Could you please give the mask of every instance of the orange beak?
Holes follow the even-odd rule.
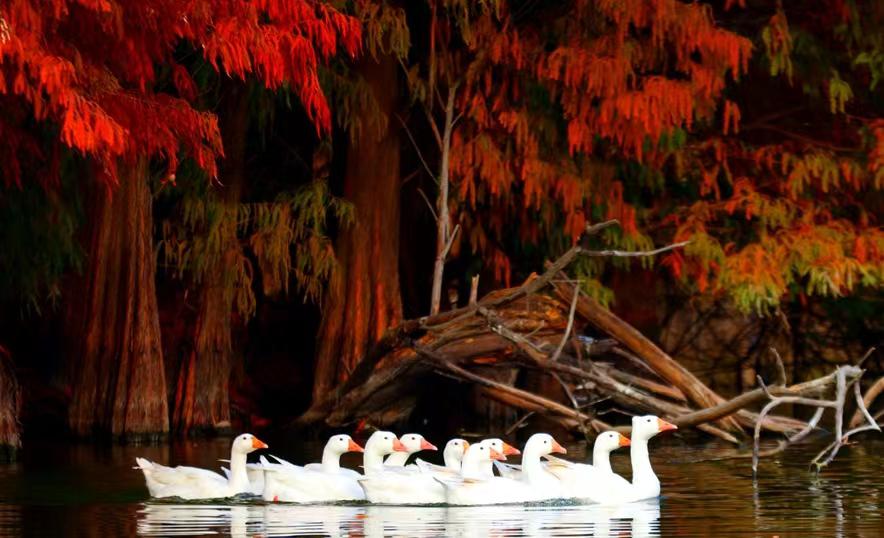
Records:
[[[465,454],[466,452],[470,446],[470,445],[467,441],[463,441],[463,453]]]
[[[398,438],[394,438],[393,443],[393,449],[394,451],[403,452],[408,452],[408,450],[405,446]]]
[[[348,449],[346,449],[350,452],[364,452],[364,448],[359,445],[351,439],[349,440]]]
[[[503,456],[518,455],[522,453],[517,449],[510,445],[504,442],[503,445]]]
[[[506,459],[504,455],[489,447],[490,455],[490,459],[493,460],[502,461]]]
[[[257,450],[258,449],[265,449],[269,448],[269,445],[260,440],[256,437],[253,437],[252,444],[252,448]]]
[[[424,439],[422,439],[420,447],[421,450],[438,450],[436,446],[430,443]]]
[[[619,442],[618,446],[621,447],[627,447],[631,445],[630,439],[621,434],[620,434],[619,438]]]
[[[671,430],[678,430],[677,426],[662,419],[658,419],[658,431],[663,432]]]
[[[553,440],[552,443],[552,451],[553,453],[557,453],[566,454],[567,450],[558,443],[557,441]]]

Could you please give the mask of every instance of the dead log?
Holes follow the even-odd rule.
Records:
[[[882,376],[867,390],[863,398],[863,404],[868,409],[872,407],[872,405],[876,399],[884,390],[884,376]],[[855,411],[849,425],[852,429],[858,427],[863,421],[864,417],[860,408]]]
[[[478,384],[487,389],[484,392],[499,401],[522,409],[565,418],[572,429],[578,426],[580,422],[589,423],[597,432],[612,428],[609,425],[586,414],[530,392],[515,388],[475,374],[455,364],[443,355],[428,349],[422,346],[416,345],[415,349],[417,353],[429,359],[433,368],[449,373],[464,380]]]
[[[767,391],[762,387],[746,392],[712,407],[706,408],[675,418],[675,424],[680,427],[689,427],[715,420],[724,416],[732,415],[746,408],[768,400],[768,393],[777,396],[792,396],[807,397],[818,396],[835,387],[836,383],[836,372],[832,374],[806,382],[788,386],[768,386]],[[852,379],[859,373],[851,372],[848,379]],[[796,421],[796,427],[804,422]]]
[[[707,387],[690,372],[670,357],[665,352],[634,328],[586,294],[581,293],[577,306],[580,316],[616,339],[644,360],[660,377],[680,390],[692,404],[702,408],[711,407],[723,402],[723,398]],[[574,292],[575,284],[553,281],[552,285],[556,295],[563,301],[568,301]],[[728,417],[724,417],[719,420],[726,430],[743,433],[738,421]]]
[[[441,375],[476,385],[483,396],[527,413],[516,425],[539,413],[570,429],[585,432],[587,426],[597,430],[612,428],[592,414],[591,404],[581,404],[579,398],[601,396],[632,412],[649,412],[662,416],[682,427],[692,427],[737,444],[735,433],[744,433],[744,428],[791,433],[783,447],[808,435],[819,424],[820,412],[808,423],[786,417],[770,416],[771,403],[758,414],[745,409],[766,401],[789,401],[823,394],[834,388],[841,395],[844,384],[858,378],[862,370],[849,371],[786,387],[783,375],[778,386],[763,387],[726,401],[639,332],[576,288],[577,282],[554,278],[578,255],[647,255],[679,246],[673,245],[649,252],[630,253],[585,250],[582,246],[574,247],[550,265],[542,276],[533,275],[519,287],[493,292],[466,307],[404,323],[386,333],[347,380],[319,402],[300,420],[301,424],[318,421],[334,426],[345,425],[363,417],[381,423],[406,416],[414,401],[415,388],[426,375]],[[570,405],[498,381],[470,370],[471,366],[511,368],[520,366],[545,372],[559,383],[570,401]],[[585,355],[596,356],[610,354],[623,357],[649,378],[614,366],[585,359]],[[589,322],[613,338],[586,345],[574,336]],[[537,293],[551,286],[553,296]],[[859,384],[853,384],[859,401]],[[609,225],[605,222],[587,232]]]

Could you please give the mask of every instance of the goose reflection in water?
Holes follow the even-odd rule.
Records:
[[[510,505],[451,507],[441,506],[317,505],[291,505],[281,504],[255,505],[145,504],[139,512],[138,533],[143,536],[179,536],[211,534],[221,534],[239,538],[262,536],[323,536],[331,538],[346,537],[433,537],[440,536],[469,537],[504,536],[511,537],[574,536],[632,536],[638,538],[659,536],[660,501],[652,500],[618,506],[582,505]]]

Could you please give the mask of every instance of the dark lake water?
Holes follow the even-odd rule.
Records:
[[[720,445],[693,446],[675,437],[662,443],[652,442],[652,460],[664,487],[660,500],[619,507],[574,506],[413,507],[264,505],[259,503],[201,504],[169,504],[149,501],[141,474],[131,468],[136,455],[174,464],[185,463],[214,468],[228,455],[228,440],[195,441],[160,447],[72,445],[43,443],[30,445],[18,464],[0,464],[0,536],[171,536],[226,535],[238,537],[291,536],[371,537],[376,536],[418,537],[423,536],[506,537],[529,536],[766,536],[873,537],[884,533],[884,440],[867,439],[842,451],[835,463],[818,476],[806,468],[819,446],[796,447],[780,457],[764,461],[757,481],[753,480],[749,460],[699,461],[728,454],[731,449]],[[322,444],[270,439],[273,452],[298,462],[318,460]],[[614,467],[628,471],[628,458],[625,453],[614,456]],[[585,445],[568,445],[571,457],[583,457]],[[358,460],[347,458],[344,463],[354,467]]]

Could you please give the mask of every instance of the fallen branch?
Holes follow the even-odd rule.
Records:
[[[884,376],[882,376],[867,390],[862,400],[866,409],[870,408],[876,399],[884,390]],[[850,427],[853,428],[858,427],[862,422],[864,417],[861,409],[858,407],[853,416],[850,422]]]
[[[581,316],[619,341],[646,362],[660,377],[680,390],[690,402],[699,407],[711,407],[722,402],[722,398],[706,386],[690,372],[671,358],[661,349],[634,328],[606,309],[594,299],[581,292],[577,308]],[[573,292],[573,287],[559,282],[552,282],[555,292],[563,302],[569,296],[568,291]],[[733,432],[742,432],[740,425],[733,418],[723,417],[720,424],[726,429]]]
[[[584,421],[588,423],[598,432],[611,427],[606,424],[577,410],[572,409],[556,402],[531,393],[475,374],[455,364],[441,355],[422,346],[416,345],[414,351],[430,360],[429,364],[436,369],[441,369],[463,379],[494,390],[489,392],[497,396],[497,401],[530,411],[539,412],[566,418],[576,422]],[[501,393],[508,397],[500,397]]]
[[[789,445],[806,437],[821,419],[826,409],[833,409],[835,414],[835,440],[816,456],[811,463],[818,471],[833,460],[842,446],[846,443],[850,436],[860,432],[874,429],[880,432],[880,427],[875,422],[865,407],[859,387],[859,380],[863,372],[858,366],[839,366],[833,374],[835,382],[835,394],[833,399],[828,400],[797,395],[776,395],[769,389],[759,375],[757,379],[761,389],[769,400],[760,413],[754,429],[752,466],[753,474],[757,474],[759,455],[761,425],[764,418],[776,407],[783,404],[811,406],[817,408],[811,420],[805,428],[787,439],[777,447],[776,452],[781,452]],[[854,395],[859,409],[868,422],[867,425],[852,429],[845,434],[842,432],[847,394],[851,384],[854,388]],[[780,381],[785,382],[784,370],[780,368]],[[779,360],[779,355],[775,354]]]

